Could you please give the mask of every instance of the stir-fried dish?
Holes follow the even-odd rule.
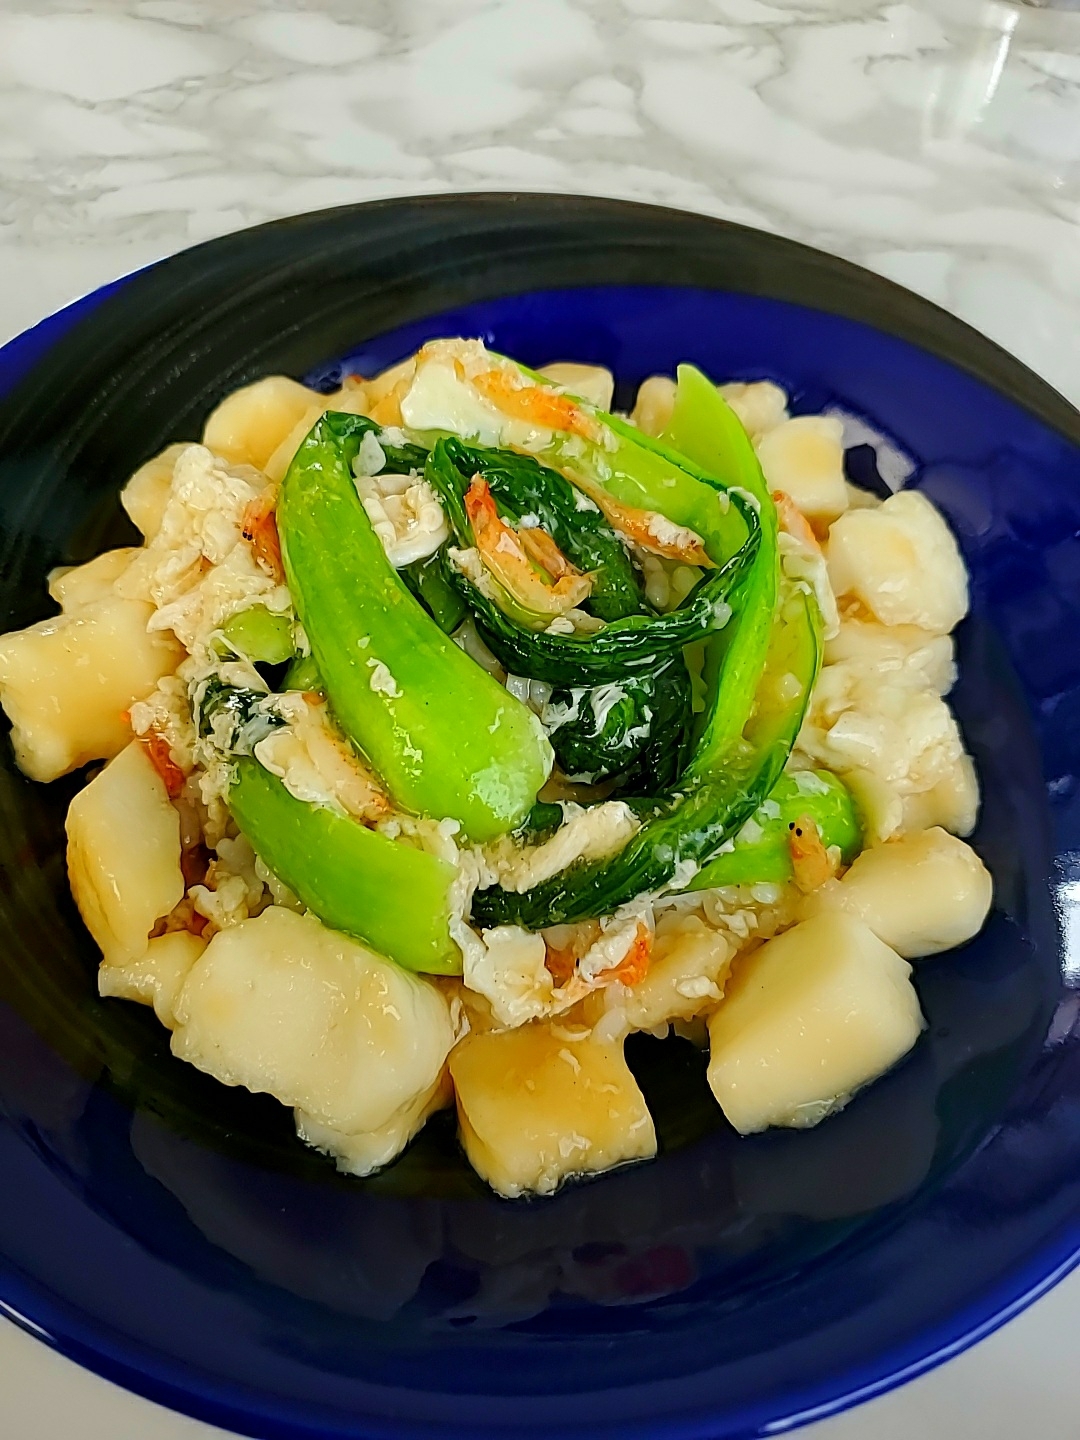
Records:
[[[272,1094],[294,1110],[299,1136],[359,1176],[391,1162],[435,1110],[455,1105],[464,1153],[481,1176],[504,1196],[551,1192],[565,1179],[653,1156],[655,1127],[623,1051],[628,1034],[679,1035],[708,1050],[708,1085],[738,1132],[818,1124],[908,1052],[924,1025],[909,961],[956,946],[979,931],[991,903],[991,878],[967,843],[979,803],[975,773],[945,699],[955,677],[951,631],[968,609],[967,571],[943,518],[917,489],[880,498],[846,482],[840,419],[788,415],[786,395],[772,383],[716,385],[691,365],[644,382],[630,416],[611,413],[611,373],[570,363],[535,373],[473,340],[445,339],[372,381],[353,376],[332,396],[274,376],[229,395],[208,419],[201,443],[173,445],[130,478],[120,498],[144,541],[50,575],[60,614],[0,640],[0,694],[20,767],[41,782],[91,765],[66,819],[71,890],[102,955],[100,993],[152,1005],[178,1055],[226,1083]]]

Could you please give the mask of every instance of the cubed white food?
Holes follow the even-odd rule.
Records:
[[[541,368],[539,373],[567,392],[594,405],[604,411],[610,410],[614,389],[614,376],[606,367],[568,362],[556,362]]]
[[[956,835],[967,837],[974,830],[978,814],[980,797],[977,773],[971,757],[964,753],[957,757],[945,773],[929,790],[904,796],[902,826],[905,831],[914,831],[940,826]]]
[[[952,668],[944,654],[935,656],[931,646],[904,659],[872,665],[848,659],[823,667],[797,745],[811,763],[840,773],[855,795],[869,840],[879,842],[905,830],[937,822],[945,816],[973,824],[977,792],[965,782],[971,772],[964,759],[963,739],[948,705],[934,691],[948,678]],[[928,796],[941,784],[945,788],[923,806],[919,797]]]
[[[622,1010],[627,1030],[651,1030],[670,1021],[688,1019],[715,1005],[722,996],[734,950],[724,934],[696,917],[687,917],[677,930],[656,935],[646,976],[632,987],[614,986],[604,995],[608,1011]]]
[[[234,464],[247,464],[263,471],[271,456],[302,419],[314,408],[317,416],[326,402],[318,393],[290,378],[278,375],[267,377],[229,394],[210,415],[204,428],[203,444],[215,454]]]
[[[301,1139],[331,1157],[343,1173],[364,1176],[374,1173],[397,1157],[433,1113],[452,1104],[453,1094],[448,1072],[444,1071],[433,1087],[406,1103],[377,1130],[351,1134],[331,1128],[301,1110],[294,1112],[297,1131]]]
[[[148,938],[157,921],[170,913],[183,897],[185,888],[181,868],[180,816],[169,800],[165,786],[140,743],[132,741],[111,763],[73,798],[66,818],[68,868],[72,892],[85,923],[109,964],[121,964],[145,955]]]
[[[932,689],[937,694],[944,695],[952,688],[956,678],[953,639],[948,635],[932,635],[914,625],[885,625],[852,617],[844,617],[836,634],[827,640],[825,648],[825,667],[847,664],[852,675],[871,673],[872,683],[882,678],[891,684]]]
[[[673,411],[676,392],[676,382],[671,376],[654,375],[643,381],[638,390],[633,411],[630,418],[635,425],[646,434],[655,437],[660,435],[670,420]]]
[[[120,502],[128,515],[147,541],[152,539],[158,532],[170,494],[176,459],[189,447],[183,443],[174,443],[137,469],[120,492]]]
[[[120,963],[103,962],[98,971],[98,990],[103,997],[122,998],[153,1006],[159,1020],[170,1029],[175,1025],[174,1003],[188,974],[205,947],[206,941],[186,930],[176,930],[150,939],[142,956]]]
[[[710,1044],[709,1083],[729,1122],[744,1135],[773,1126],[808,1128],[843,1106],[855,1091],[892,1067],[915,1043],[924,1024],[911,977],[911,967],[857,918],[838,911],[810,918],[763,945],[737,966],[724,998],[709,1022]]]
[[[956,541],[936,507],[917,490],[902,490],[875,509],[851,509],[831,527],[827,551],[831,583],[837,597],[851,596],[860,602],[885,625],[915,625],[934,634],[947,634],[968,611],[967,573]]]
[[[875,845],[880,844],[904,832],[905,800],[896,783],[885,778],[873,769],[859,766],[842,772],[841,777],[854,799],[862,829],[864,843]]]
[[[113,596],[115,583],[138,551],[131,546],[104,552],[82,565],[71,567],[62,567],[51,572],[48,578],[48,588],[51,598],[69,613]]]
[[[357,942],[322,925],[316,918],[275,906],[216,935],[190,973],[175,1004],[178,1026],[171,1041],[174,1053],[226,1083],[270,1094],[305,1113],[316,1124],[349,1134],[377,1131],[400,1110],[435,1086],[454,1038],[448,1002],[433,984],[372,953]]]
[[[182,653],[171,637],[146,632],[154,608],[147,603],[114,597],[104,599],[0,637],[0,701],[12,724],[12,741],[19,767],[33,780],[49,781],[93,760],[112,758],[128,743],[131,734],[124,717],[131,704],[152,692],[161,677],[174,671]]]
[[[324,396],[310,391],[311,403],[268,457],[261,468],[266,476],[275,484],[280,483],[302,442],[321,415],[330,410],[346,413],[365,415],[369,413],[371,392],[380,382],[363,383],[357,376],[346,376],[340,390]]]
[[[751,438],[755,440],[788,420],[787,397],[782,387],[768,381],[753,382],[731,382],[718,387],[720,393],[735,413]]]
[[[882,496],[849,482],[847,486],[848,500],[848,505],[850,509],[878,508],[884,500]]]
[[[769,490],[780,490],[789,495],[799,510],[821,531],[846,511],[849,503],[843,464],[843,428],[840,420],[827,416],[802,416],[786,420],[762,434],[755,446]]]
[[[587,1029],[541,1021],[507,1031],[470,1034],[456,1047],[449,1062],[456,1092],[462,1142],[472,1167],[500,1194],[512,1197],[529,1192],[550,1193],[568,1176],[603,1171],[626,1161],[650,1158],[656,1151],[655,1131],[645,1101],[624,1059],[621,1040],[598,1042]]]
[[[824,887],[806,900],[809,910],[842,910],[862,920],[886,944],[908,959],[932,955],[964,943],[980,931],[992,903],[992,878],[978,855],[969,845],[939,827],[909,834],[861,853],[842,879]]]

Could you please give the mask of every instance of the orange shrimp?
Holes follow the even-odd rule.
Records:
[[[636,985],[645,977],[650,963],[653,940],[652,932],[644,922],[639,920],[632,943],[623,958],[615,965],[588,981],[576,975],[577,965],[601,936],[600,926],[594,922],[578,927],[567,946],[558,946],[546,939],[545,964],[555,983],[556,989],[561,990],[573,983],[574,989],[566,992],[569,997],[579,999],[590,992],[617,981],[628,986]]]
[[[777,508],[780,529],[794,538],[813,553],[822,554],[819,542],[810,524],[790,495],[780,489],[770,493]]]
[[[796,885],[801,892],[808,893],[817,889],[833,877],[837,867],[830,858],[815,822],[809,815],[802,815],[789,824],[788,843]]]
[[[645,978],[650,964],[653,941],[652,932],[644,922],[639,921],[633,943],[627,953],[617,966],[604,973],[605,980],[618,981],[627,986],[633,986],[639,983]]]
[[[285,580],[275,513],[276,496],[272,489],[265,492],[250,503],[245,510],[242,522],[242,536],[250,545],[257,562],[279,584]]]
[[[546,942],[545,966],[551,975],[556,989],[561,988],[570,981],[574,974],[578,958],[573,947],[557,948]]]
[[[542,428],[575,434],[599,444],[602,426],[569,397],[551,389],[533,384],[518,384],[516,373],[496,368],[472,377],[472,384],[479,393],[505,415],[530,422]]]
[[[657,512],[629,505],[618,500],[596,481],[575,473],[567,473],[571,483],[595,503],[615,530],[641,549],[662,557],[705,568],[715,568],[700,536],[688,527],[676,524]]]
[[[592,578],[578,571],[565,560],[565,573],[551,584],[533,567],[520,535],[500,518],[488,483],[477,474],[473,479],[464,501],[478,550],[486,566],[509,592],[526,608],[544,617],[560,615],[580,604],[592,590]]]
[[[174,799],[180,794],[186,779],[184,771],[172,758],[171,750],[165,737],[158,732],[152,730],[139,739],[155,770],[163,781],[169,798]]]
[[[560,549],[551,535],[541,527],[522,528],[518,533],[522,546],[528,557],[550,575],[554,581],[566,575],[581,574]]]

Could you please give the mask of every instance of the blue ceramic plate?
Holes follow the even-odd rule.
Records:
[[[814,1133],[737,1138],[706,1094],[700,1057],[682,1042],[635,1038],[629,1053],[659,1126],[661,1157],[537,1203],[501,1203],[481,1187],[458,1154],[449,1117],[435,1122],[393,1168],[366,1182],[344,1179],[295,1140],[287,1112],[266,1098],[224,1088],[169,1058],[166,1035],[146,1011],[95,997],[95,953],[66,893],[62,813],[78,779],[38,788],[18,776],[5,749],[0,789],[0,1296],[5,1311],[82,1363],[157,1400],[254,1436],[325,1437],[736,1437],[773,1433],[894,1385],[983,1335],[1059,1278],[1080,1253],[1080,441],[1080,418],[1056,393],[988,342],[928,304],[858,269],[770,236],[675,212],[559,197],[479,196],[391,202],[304,217],[204,245],[81,302],[0,352],[0,626],[21,625],[46,613],[45,571],[129,538],[115,495],[130,470],[170,440],[195,437],[209,408],[226,390],[271,370],[308,375],[329,387],[343,363],[371,373],[439,333],[473,334],[533,365],[565,357],[610,365],[626,399],[641,377],[690,359],[717,377],[776,378],[806,413],[835,406],[862,422],[848,459],[854,479],[876,486],[908,477],[948,514],[973,573],[973,611],[959,633],[961,677],[954,701],[985,790],[976,845],[995,875],[996,905],[985,931],[967,948],[919,965],[916,979],[930,1028],[908,1061]]]

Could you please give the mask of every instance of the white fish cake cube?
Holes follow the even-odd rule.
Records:
[[[48,577],[48,588],[51,598],[69,613],[112,596],[116,582],[126,569],[134,555],[140,553],[133,547],[124,547],[104,552],[82,565],[53,570]]]
[[[842,879],[824,887],[806,900],[809,911],[842,910],[864,922],[882,941],[907,959],[932,955],[964,943],[980,931],[992,903],[993,881],[979,856],[968,844],[939,827],[905,835],[860,853]]]
[[[169,800],[165,786],[140,743],[132,741],[111,763],[73,798],[66,819],[68,869],[72,892],[84,921],[108,963],[121,964],[146,954],[149,934],[159,919],[169,914],[183,897],[185,888],[181,868],[180,816]]]
[[[616,987],[604,998],[623,1009],[628,1030],[651,1030],[666,1022],[689,1019],[712,1006],[721,998],[734,953],[733,947],[721,932],[692,916],[677,931],[657,935],[645,977],[632,987],[618,987],[619,995],[615,996]]]
[[[820,532],[847,510],[849,502],[843,464],[843,427],[839,420],[826,416],[801,416],[786,420],[762,434],[756,443],[757,454],[770,490],[780,490],[789,495],[797,507]]]
[[[550,1194],[567,1177],[606,1170],[616,1164],[653,1157],[657,1146],[653,1124],[642,1095],[624,1059],[621,1040],[600,1042],[583,1028],[538,1021],[507,1031],[468,1034],[453,1051],[449,1062],[456,1092],[461,1136],[470,1163],[495,1191],[510,1198],[531,1192]]]
[[[174,443],[137,469],[121,491],[119,498],[126,513],[148,542],[157,534],[170,495],[176,459],[189,447],[184,443]]]
[[[324,397],[311,392],[311,403],[268,457],[261,469],[274,484],[280,483],[302,442],[321,415],[329,410],[354,414],[366,415],[369,410],[369,393],[378,382],[367,385],[354,376],[346,376],[340,390]]]
[[[846,616],[841,622],[837,634],[825,642],[825,666],[846,663],[897,684],[929,688],[939,695],[947,694],[957,679],[953,641],[949,635],[932,635],[915,625],[886,625]]]
[[[366,1176],[386,1166],[401,1153],[434,1112],[453,1104],[453,1093],[448,1071],[444,1071],[433,1087],[406,1103],[377,1130],[349,1134],[327,1126],[300,1110],[295,1111],[296,1130],[303,1141],[331,1157],[343,1173]]]
[[[171,637],[146,632],[153,608],[147,603],[112,597],[0,637],[0,701],[12,724],[12,741],[19,767],[33,780],[49,781],[93,760],[112,758],[129,742],[131,733],[123,716],[132,703],[150,694],[161,677],[174,671],[183,653]]]
[[[278,375],[266,377],[227,396],[210,415],[204,429],[202,443],[215,454],[234,464],[247,464],[263,471],[269,459],[302,419],[314,408],[318,417],[327,402],[316,392],[288,377]]]
[[[677,382],[670,376],[654,375],[643,381],[638,389],[631,417],[631,422],[646,434],[655,437],[660,435],[670,420],[674,406]]]
[[[839,517],[830,529],[827,553],[830,581],[837,597],[852,596],[859,601],[884,625],[914,625],[939,636],[950,632],[968,611],[968,575],[954,536],[935,506],[917,490],[901,490],[875,509],[854,509]]]
[[[604,367],[570,362],[556,362],[540,368],[539,373],[572,395],[587,401],[604,411],[610,411],[614,390],[614,378],[612,372]]]
[[[870,768],[856,767],[842,772],[841,777],[851,793],[857,808],[865,843],[879,844],[904,831],[905,801],[896,784],[889,781]]]
[[[840,911],[807,919],[748,955],[735,969],[722,1002],[710,1019],[709,1083],[729,1122],[744,1135],[773,1126],[808,1128],[843,1106],[855,1091],[887,1071],[914,1045],[924,1024],[911,978],[911,967],[858,919]]]
[[[448,1002],[434,985],[366,949],[355,941],[322,925],[315,917],[274,906],[215,935],[186,980],[174,1007],[178,1024],[172,1039],[173,1053],[226,1083],[269,1094],[309,1115],[315,1124],[349,1134],[379,1130],[402,1108],[435,1086],[454,1038]]]
[[[263,467],[264,472],[273,483],[278,484],[282,481],[301,444],[316,422],[327,408],[324,403],[313,403],[301,416],[267,459]]]
[[[953,762],[945,774],[926,791],[903,797],[903,824],[904,831],[915,831],[939,826],[955,835],[966,837],[974,830],[978,815],[980,798],[978,779],[973,761],[967,753],[961,753]]]
[[[788,420],[787,396],[781,387],[770,381],[732,382],[718,386],[719,392],[735,413],[751,438],[755,440]]]
[[[170,1029],[175,1025],[174,1004],[185,979],[208,942],[186,930],[176,930],[150,939],[142,956],[120,963],[103,963],[98,970],[98,990],[103,997],[122,998],[153,1006],[159,1020]]]

